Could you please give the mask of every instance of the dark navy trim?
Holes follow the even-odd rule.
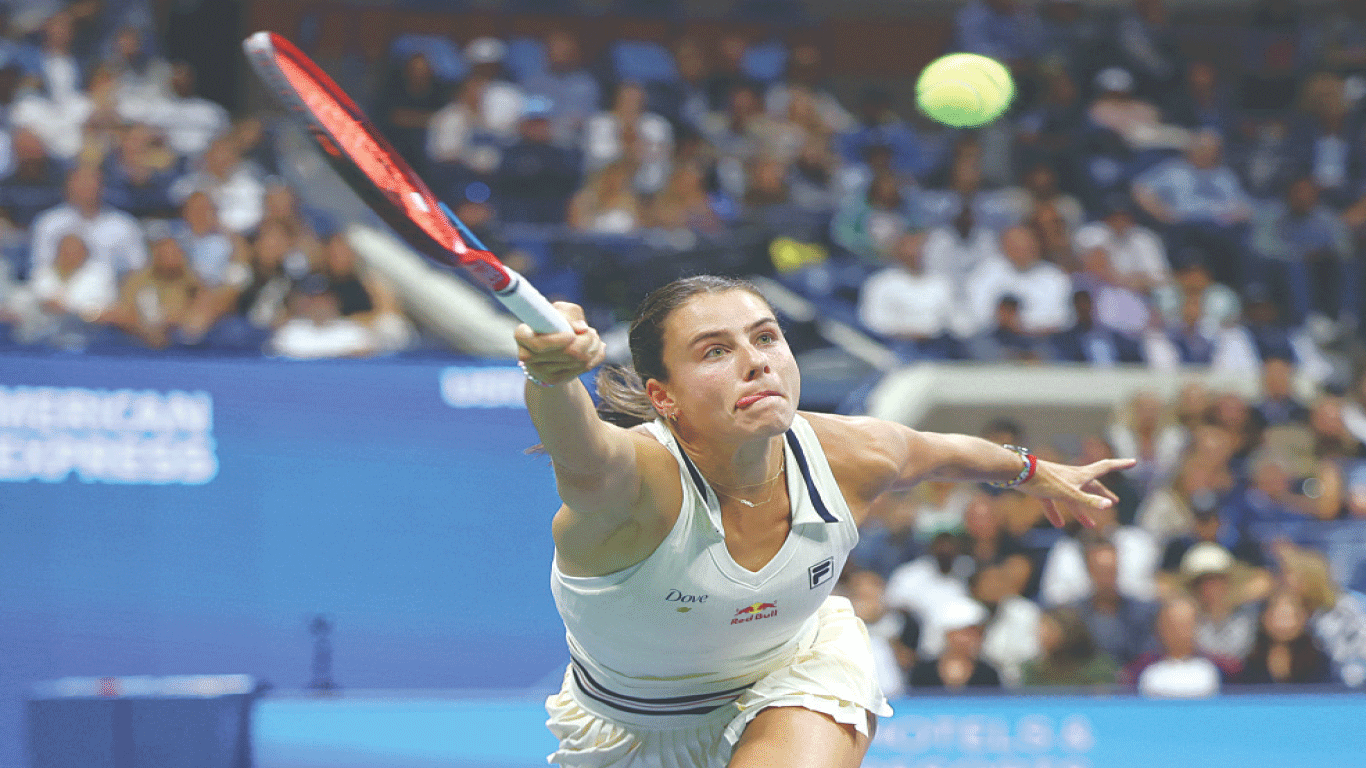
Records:
[[[630,696],[614,692],[602,686],[594,680],[576,659],[571,658],[571,671],[576,686],[581,693],[616,710],[635,714],[668,716],[675,715],[695,715],[708,714],[733,703],[748,686],[704,694],[653,699]],[[666,707],[671,704],[684,708],[663,709],[659,708],[651,709],[630,706],[622,702],[636,702],[647,706]],[[719,697],[727,697],[725,701],[711,703]]]
[[[809,494],[819,516],[827,523],[838,523],[838,518],[831,513],[825,504],[818,490],[803,450],[798,439],[793,431],[789,430],[786,434],[787,440],[799,465]]]
[[[680,444],[678,447],[680,456],[681,456],[698,491],[702,496],[704,500],[707,498],[707,486],[699,471],[688,456]]]

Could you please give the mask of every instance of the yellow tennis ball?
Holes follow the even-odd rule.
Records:
[[[922,72],[917,81],[916,90],[917,103],[922,111],[933,119],[950,126],[961,128],[981,126],[999,117],[1008,107],[1015,92],[1013,81],[1008,70],[996,60],[976,54],[958,53],[944,56],[930,63]]]

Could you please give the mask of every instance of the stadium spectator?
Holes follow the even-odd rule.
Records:
[[[644,203],[631,184],[635,166],[626,160],[618,160],[603,167],[589,177],[585,185],[571,197],[568,213],[568,225],[580,231],[602,234],[630,234],[640,227]]]
[[[896,568],[888,578],[885,600],[888,606],[908,612],[921,624],[922,630],[918,652],[926,657],[939,655],[943,638],[942,625],[935,618],[936,613],[959,598],[969,600],[967,581],[973,569],[972,559],[964,553],[958,537],[950,531],[940,531],[931,540],[928,553]]]
[[[1366,364],[1358,365],[1353,377],[1350,389],[1343,401],[1340,410],[1340,420],[1343,426],[1358,443],[1366,443]]]
[[[715,56],[711,59],[712,65],[704,83],[704,88],[708,102],[708,112],[724,112],[731,108],[737,87],[757,93],[762,92],[762,87],[745,73],[743,63],[748,44],[741,35],[734,33],[722,35],[715,43]]]
[[[171,187],[171,201],[181,204],[193,191],[205,191],[213,199],[222,225],[231,232],[248,235],[259,226],[264,215],[265,187],[253,167],[242,159],[236,138],[230,134],[224,134],[213,140],[200,157],[194,170],[178,179]]]
[[[923,248],[923,260],[926,273],[945,277],[952,287],[954,298],[960,305],[966,301],[969,275],[980,265],[1001,258],[1001,240],[998,233],[980,224],[970,204],[965,204],[948,223],[930,229]],[[954,328],[955,334],[970,335],[973,329],[969,323]],[[955,315],[964,322],[971,317],[960,312]]]
[[[1028,228],[1012,227],[1000,235],[1001,257],[983,260],[969,273],[966,284],[967,304],[962,311],[968,315],[962,327],[977,332],[988,330],[1002,298],[1013,294],[1019,301],[1021,329],[1034,338],[1060,330],[1072,323],[1071,282],[1057,266],[1041,261],[1038,240]]]
[[[909,692],[911,674],[919,660],[919,655],[918,651],[921,628],[917,620],[904,612],[900,612],[902,620],[902,631],[890,642],[903,682],[903,692]]]
[[[1366,594],[1340,587],[1332,576],[1326,556],[1322,553],[1294,545],[1286,541],[1272,547],[1285,587],[1300,596],[1311,615],[1310,623],[1315,636],[1332,661],[1336,679],[1358,689],[1366,684]]]
[[[1320,322],[1327,322],[1327,316],[1356,318],[1359,313],[1358,302],[1360,271],[1355,263],[1350,235],[1341,218],[1320,201],[1318,187],[1313,179],[1303,176],[1290,184],[1283,199],[1262,207],[1254,219],[1249,244],[1256,259],[1255,268],[1272,289],[1270,295],[1286,297],[1279,309],[1296,326],[1316,315]]]
[[[1113,542],[1098,538],[1088,542],[1084,551],[1086,574],[1092,585],[1090,594],[1064,606],[1076,613],[1099,649],[1121,665],[1127,664],[1149,650],[1152,643],[1156,607],[1154,603],[1125,594],[1119,585],[1119,553]]]
[[[879,174],[872,179],[865,196],[848,202],[837,211],[831,223],[831,239],[842,248],[873,264],[882,263],[900,237],[910,231],[913,224],[896,178],[889,174]]]
[[[230,279],[235,288],[236,315],[245,320],[250,327],[259,331],[275,329],[286,320],[286,302],[292,289],[294,280],[291,276],[290,262],[307,265],[306,258],[301,260],[299,252],[293,249],[291,237],[284,224],[276,221],[262,223],[250,248],[251,261],[245,268],[237,267],[231,271]]]
[[[63,183],[66,173],[63,165],[49,154],[39,136],[26,128],[16,128],[11,135],[11,142],[13,162],[11,172],[0,181],[0,208],[11,224],[24,229],[28,228],[40,213],[61,204],[63,199]]]
[[[853,567],[875,572],[886,581],[896,568],[912,561],[924,554],[924,545],[917,536],[917,525],[921,503],[916,491],[891,490],[879,497],[860,530],[860,540],[852,552],[849,561]]]
[[[1202,542],[1190,548],[1182,558],[1180,572],[1198,609],[1196,621],[1196,647],[1202,653],[1213,658],[1236,661],[1245,658],[1253,648],[1258,607],[1252,602],[1247,575],[1237,571],[1235,559],[1221,544]]]
[[[646,92],[639,83],[625,82],[617,84],[610,110],[598,112],[588,120],[584,132],[582,148],[586,173],[593,173],[616,161],[627,160],[635,167],[633,185],[639,193],[648,194],[659,190],[667,179],[674,143],[672,127],[664,117],[646,110]]]
[[[1294,391],[1294,379],[1295,369],[1293,361],[1283,358],[1270,358],[1263,361],[1262,374],[1262,397],[1252,407],[1264,424],[1268,427],[1278,427],[1292,424],[1307,425],[1310,413],[1308,407],[1298,400]]]
[[[673,81],[652,83],[650,87],[651,104],[657,105],[656,109],[673,123],[680,133],[690,131],[699,133],[704,130],[708,116],[712,111],[706,88],[706,81],[710,74],[710,60],[700,40],[695,37],[684,35],[673,44],[673,53],[679,77]]]
[[[371,356],[379,350],[373,335],[361,322],[340,315],[340,300],[325,276],[318,274],[310,274],[298,282],[289,293],[289,314],[271,336],[267,348],[270,354],[296,359],[305,359]]]
[[[1106,282],[1135,292],[1144,296],[1156,288],[1169,284],[1172,278],[1165,247],[1160,237],[1150,229],[1137,223],[1132,205],[1127,197],[1116,195],[1107,200],[1103,217],[1076,230],[1074,237],[1074,246],[1084,264],[1088,262],[1086,254],[1097,250],[1106,262]],[[1087,266],[1093,270],[1099,267]]]
[[[411,163],[420,167],[425,156],[427,130],[433,116],[447,101],[445,91],[426,55],[413,52],[390,76],[379,92],[374,111],[377,126],[399,153]]]
[[[1153,487],[1140,505],[1135,522],[1163,545],[1176,538],[1193,533],[1202,515],[1217,514],[1220,499],[1231,490],[1232,481],[1224,465],[1198,451],[1192,451],[1183,458],[1170,481]],[[1235,529],[1231,527],[1225,533],[1233,534]],[[1233,540],[1224,540],[1230,546]]]
[[[179,329],[188,320],[204,286],[187,261],[181,245],[172,235],[169,228],[163,225],[150,239],[150,262],[148,266],[127,276],[121,286],[118,302],[108,313],[107,322],[146,346],[157,349],[166,348],[176,341]]]
[[[1163,123],[1162,111],[1157,104],[1136,94],[1133,76],[1125,68],[1109,67],[1098,72],[1094,81],[1096,96],[1086,110],[1091,127],[1109,132],[1123,141],[1129,149],[1137,152],[1175,149],[1184,146],[1190,139],[1189,132],[1183,128]]]
[[[999,688],[1003,684],[998,671],[980,657],[984,624],[988,618],[987,610],[970,597],[963,596],[945,602],[936,610],[935,619],[936,628],[943,633],[942,649],[931,658],[925,658],[917,662],[910,674],[909,686],[912,690],[937,689],[956,690],[966,688]],[[925,641],[921,637],[921,655],[925,654]]]
[[[49,97],[57,103],[67,102],[78,98],[83,84],[83,75],[80,64],[73,51],[75,36],[74,21],[71,14],[65,11],[60,11],[51,15],[43,24],[40,30],[41,46],[39,56],[39,68],[44,87]]]
[[[103,61],[103,66],[108,68],[118,82],[116,91],[120,114],[126,117],[137,113],[138,109],[171,96],[172,71],[169,62],[150,49],[151,38],[146,31],[136,26],[121,26],[114,34],[110,51]]]
[[[896,110],[894,100],[887,90],[870,86],[861,92],[856,104],[856,123],[839,138],[840,151],[846,162],[858,162],[867,157],[869,148],[873,146],[884,146],[890,149],[890,167],[898,173],[910,173],[917,177],[923,176],[938,165],[938,154]]]
[[[1321,33],[1305,15],[1305,6],[1293,0],[1260,0],[1244,35],[1243,79],[1240,85],[1242,107],[1251,112],[1284,110],[1291,106],[1305,74],[1313,64]]]
[[[855,118],[844,107],[840,101],[827,87],[825,82],[826,70],[825,59],[818,44],[810,42],[798,42],[793,44],[788,55],[784,76],[774,81],[763,96],[768,114],[776,116],[788,113],[791,94],[799,88],[808,92],[823,123],[836,133],[843,133],[853,129]]]
[[[1212,129],[1225,136],[1231,136],[1242,127],[1238,124],[1242,118],[1235,106],[1228,87],[1220,80],[1219,68],[1207,61],[1194,61],[1187,66],[1183,86],[1168,100],[1167,107],[1173,123],[1193,131]]]
[[[1214,131],[1202,130],[1193,136],[1183,156],[1166,160],[1139,175],[1133,182],[1132,191],[1134,198],[1145,213],[1164,226],[1168,239],[1203,248],[1211,259],[1211,266],[1217,279],[1227,284],[1241,286],[1247,276],[1241,244],[1252,211],[1249,200],[1237,176],[1222,160],[1223,139]]]
[[[780,143],[779,122],[764,112],[758,89],[754,86],[742,83],[735,86],[724,109],[709,114],[703,122],[702,133],[718,153],[722,187],[735,196],[744,188],[738,185],[736,174],[750,162],[759,157],[770,157],[781,160],[787,159],[777,150]]]
[[[1022,224],[1033,232],[1040,246],[1041,260],[1054,265],[1068,273],[1080,272],[1081,266],[1073,249],[1073,240],[1071,227],[1055,201],[1042,201],[1033,205]]]
[[[1348,418],[1349,406],[1339,397],[1324,394],[1311,403],[1309,421],[1314,457],[1321,460],[1348,460],[1366,458],[1366,445],[1350,425],[1355,423]]]
[[[793,202],[800,209],[816,214],[829,215],[835,211],[841,199],[839,179],[840,163],[830,141],[808,137],[791,164],[788,181]]]
[[[1056,361],[1088,364],[1097,367],[1110,367],[1123,363],[1137,364],[1144,362],[1141,346],[1135,339],[1099,321],[1099,312],[1091,292],[1086,290],[1072,291],[1073,324],[1050,335],[1047,340],[1048,358]]]
[[[1038,162],[1049,163],[1057,170],[1063,187],[1075,191],[1086,189],[1087,175],[1075,153],[1075,141],[1084,110],[1074,75],[1063,64],[1047,63],[1040,70],[1040,96],[1033,105],[1021,105],[1016,122],[1015,150],[1022,166]]]
[[[320,263],[315,274],[326,278],[330,290],[337,300],[338,317],[360,323],[369,332],[374,351],[396,351],[405,348],[412,342],[415,332],[403,314],[401,303],[393,287],[381,276],[363,267],[343,233],[335,233],[322,243]]]
[[[1015,0],[972,0],[955,13],[953,44],[957,50],[991,57],[1013,66],[1027,65],[1042,51],[1044,30],[1035,8]]]
[[[1009,192],[1003,190],[985,189],[983,180],[982,148],[977,140],[969,137],[960,140],[955,146],[941,186],[930,182],[925,189],[919,190],[915,197],[916,213],[920,222],[926,226],[936,226],[949,221],[966,206],[972,207],[976,221],[991,229],[999,231],[1018,223],[1018,212]]]
[[[724,224],[705,187],[705,181],[702,170],[696,163],[677,163],[666,186],[650,200],[644,215],[645,226],[672,232],[690,232],[696,234],[715,235],[723,231]]]
[[[1026,219],[1040,207],[1050,206],[1066,225],[1067,229],[1074,231],[1083,225],[1085,218],[1085,211],[1079,199],[1061,189],[1058,173],[1053,164],[1045,160],[1032,164],[1022,173],[1020,187],[1004,191],[1003,195],[1011,199],[1011,205],[1016,209],[1016,220]]]
[[[969,581],[970,595],[987,610],[988,617],[984,625],[980,652],[982,659],[999,673],[1003,686],[1013,688],[1020,685],[1023,665],[1038,654],[1040,610],[1036,603],[1019,595],[1004,565],[979,565]]]
[[[1106,438],[1118,455],[1132,457],[1138,460],[1136,466],[1126,472],[1135,482],[1145,497],[1175,474],[1182,453],[1189,439],[1189,432],[1177,422],[1160,397],[1154,391],[1146,390],[1137,393],[1118,409],[1105,431]]]
[[[125,117],[150,124],[160,129],[166,136],[170,148],[187,159],[194,160],[210,149],[212,142],[230,130],[229,115],[221,104],[198,95],[197,85],[198,79],[193,66],[185,62],[176,62],[171,65],[170,97],[136,108],[125,102]]]
[[[447,197],[463,196],[466,185],[475,180],[488,180],[501,163],[503,143],[508,139],[494,124],[486,109],[486,90],[491,84],[486,76],[471,74],[453,90],[451,101],[433,113],[427,127],[425,154],[433,185]]]
[[[1012,294],[1006,294],[1000,298],[989,328],[967,342],[970,357],[981,362],[1001,362],[1040,363],[1046,360],[1050,351],[1046,341],[1027,330],[1022,314],[1020,298]]]
[[[1161,641],[1162,653],[1143,656],[1133,662],[1122,671],[1120,681],[1135,684],[1140,694],[1155,698],[1205,698],[1216,695],[1221,690],[1224,673],[1213,661],[1199,654],[1195,640],[1198,609],[1192,598],[1174,597],[1163,603],[1157,615],[1156,624],[1157,634]]]
[[[32,264],[35,272],[54,264],[60,240],[68,234],[78,234],[89,250],[89,259],[116,276],[144,267],[147,260],[146,246],[142,229],[136,220],[127,213],[106,205],[102,200],[102,175],[97,167],[81,166],[68,173],[65,184],[65,202],[38,215],[32,224]]]
[[[1234,568],[1247,575],[1247,593],[1256,597],[1270,590],[1270,576],[1264,569],[1265,561],[1260,544],[1250,536],[1245,535],[1220,516],[1219,510],[1212,502],[1218,501],[1211,492],[1197,496],[1193,516],[1194,520],[1189,532],[1174,535],[1167,540],[1163,553],[1158,580],[1160,593],[1169,596],[1184,591],[1185,587],[1181,566],[1186,554],[1202,543],[1212,543],[1225,547],[1234,559]]]
[[[504,63],[508,46],[498,38],[485,36],[472,40],[466,45],[463,53],[467,62],[470,66],[469,79],[482,81],[480,111],[483,127],[500,139],[509,139],[515,135],[518,123],[525,106],[525,95],[521,87],[507,79]]]
[[[942,359],[952,356],[950,328],[954,313],[954,288],[945,274],[929,274],[924,268],[924,252],[928,234],[922,231],[903,233],[897,238],[889,253],[891,265],[871,275],[863,284],[859,294],[858,317],[865,327],[892,343],[903,360]]]
[[[1253,648],[1243,662],[1243,668],[1235,681],[1246,684],[1306,684],[1327,683],[1332,681],[1331,661],[1319,646],[1308,626],[1309,614],[1301,597],[1293,591],[1280,589],[1270,596],[1262,609]]]
[[[1120,12],[1109,37],[1101,44],[1117,64],[1135,75],[1138,94],[1153,98],[1172,92],[1177,87],[1185,67],[1185,59],[1177,30],[1171,23],[1165,0],[1133,0],[1130,7]]]
[[[1073,687],[1108,686],[1116,682],[1119,668],[1115,660],[1095,643],[1085,622],[1076,610],[1064,607],[1043,612],[1040,617],[1037,642],[1040,652],[1021,667],[1021,685],[1026,687],[1059,686]]]
[[[104,158],[103,171],[106,180],[104,197],[109,204],[140,218],[167,217],[174,209],[171,199],[171,189],[180,169],[179,158],[165,146],[161,136],[150,126],[138,122],[124,127],[117,140],[117,146]]]
[[[571,149],[579,148],[582,133],[587,120],[598,111],[601,100],[601,89],[597,80],[584,68],[579,40],[572,32],[564,29],[554,29],[545,36],[546,68],[530,76],[521,84],[528,99],[539,96],[543,101],[538,103],[549,104],[553,143],[562,148]]]
[[[99,326],[107,322],[109,313],[117,300],[118,290],[117,278],[109,261],[96,258],[81,235],[67,232],[58,239],[52,261],[35,267],[30,281],[31,299],[25,298],[18,308],[22,323],[15,331],[15,338],[23,343],[46,342],[60,348],[81,349],[87,345]]]
[[[181,327],[182,340],[191,344],[199,342],[232,308],[235,302],[238,288],[234,281],[246,270],[249,259],[249,245],[243,237],[226,232],[218,222],[216,208],[206,192],[194,192],[182,204],[180,220],[172,224],[185,252],[189,264],[203,286],[193,308]]]
[[[1215,329],[1237,322],[1241,312],[1241,302],[1237,293],[1227,285],[1215,281],[1204,252],[1194,248],[1185,248],[1176,255],[1172,282],[1155,287],[1152,294],[1155,307],[1165,324],[1174,325],[1182,321],[1183,311],[1188,298],[1197,301],[1200,311],[1197,321],[1206,328]]]
[[[1119,525],[1114,507],[1093,512],[1096,527],[1083,535],[1062,537],[1050,547],[1044,560],[1039,590],[1039,599],[1046,606],[1056,606],[1080,600],[1093,593],[1095,587],[1090,580],[1085,556],[1087,539],[1103,536],[1113,544],[1118,558],[1117,588],[1130,597],[1142,600],[1151,600],[1156,596],[1155,574],[1160,554],[1158,543],[1150,533],[1135,525]]]
[[[510,223],[556,224],[565,220],[568,203],[580,182],[580,159],[576,151],[555,144],[549,111],[537,96],[528,99],[528,110],[523,116],[519,131],[519,139],[503,150],[500,164],[494,176],[497,205],[501,219]]]

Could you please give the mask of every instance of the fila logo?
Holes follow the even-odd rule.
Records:
[[[810,589],[815,589],[820,585],[831,579],[834,573],[833,558],[827,558],[808,568]]]

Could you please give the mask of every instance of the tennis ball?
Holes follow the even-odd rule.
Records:
[[[966,53],[957,53],[944,56],[930,63],[922,72],[917,81],[916,90],[917,103],[921,110],[930,117],[949,126],[961,128],[981,126],[997,118],[1006,110],[1015,92],[1013,81],[1007,69],[997,61],[981,55]]]

